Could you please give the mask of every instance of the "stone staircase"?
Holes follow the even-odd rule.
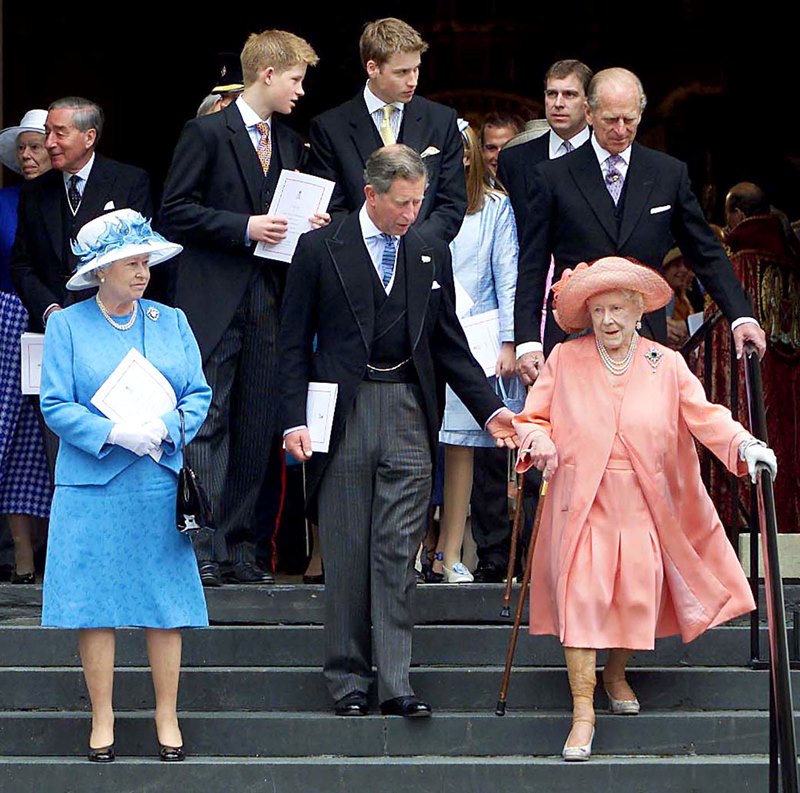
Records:
[[[282,585],[264,588],[230,587],[207,592],[213,628],[185,632],[180,704],[183,734],[189,756],[183,764],[158,763],[152,714],[153,697],[142,631],[122,630],[118,635],[115,687],[117,762],[105,766],[84,760],[89,727],[88,701],[79,664],[74,632],[37,628],[41,588],[0,585],[0,793],[85,793],[141,791],[310,793],[369,792],[504,793],[512,791],[636,793],[767,790],[767,672],[748,669],[749,633],[744,624],[715,629],[687,647],[673,638],[659,643],[655,652],[635,655],[630,678],[643,706],[639,717],[615,717],[603,712],[602,692],[597,691],[598,723],[593,758],[586,764],[564,764],[559,753],[569,726],[569,697],[561,649],[556,640],[520,636],[505,718],[493,715],[510,629],[499,617],[502,587],[491,585],[418,586],[412,680],[418,694],[434,706],[434,718],[418,722],[372,715],[358,720],[333,717],[321,674],[323,587]]]

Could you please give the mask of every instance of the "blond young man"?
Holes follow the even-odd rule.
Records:
[[[275,117],[290,113],[304,93],[303,82],[307,68],[319,62],[315,51],[305,40],[287,31],[267,30],[249,37],[241,54],[244,88],[241,97],[220,112],[188,121],[177,144],[165,186],[161,213],[165,231],[185,247],[175,275],[174,300],[186,313],[201,349],[205,375],[214,392],[209,417],[189,450],[191,461],[209,493],[217,524],[216,539],[203,538],[195,545],[204,585],[220,585],[224,580],[239,583],[269,583],[273,577],[254,565],[252,518],[274,437],[275,346],[278,314],[285,281],[285,264],[253,255],[258,242],[276,243],[286,236],[287,219],[267,214],[281,169],[301,170],[306,162],[303,141]],[[311,219],[315,226],[325,225],[330,217],[321,214]]]
[[[467,206],[462,161],[462,148],[454,110],[417,95],[421,57],[429,47],[417,31],[402,20],[390,17],[367,23],[359,43],[361,59],[367,75],[366,85],[352,99],[312,120],[309,132],[311,148],[310,171],[337,183],[330,206],[333,213],[356,211],[364,201],[363,169],[368,157],[379,147],[396,142],[405,144],[422,155],[428,175],[428,186],[417,221],[417,227],[429,236],[450,242],[459,231]]]

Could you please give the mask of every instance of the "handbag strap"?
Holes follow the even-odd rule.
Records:
[[[180,420],[181,440],[181,450],[182,456],[185,452],[185,448],[186,444],[185,437],[185,425],[184,414],[182,409],[178,409],[179,416]]]

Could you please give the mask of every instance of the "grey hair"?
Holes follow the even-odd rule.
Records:
[[[222,95],[218,93],[210,93],[201,102],[196,113],[196,117],[202,117],[211,113],[215,105],[222,97]]]
[[[640,115],[643,113],[647,103],[647,98],[644,92],[643,86],[638,76],[631,71],[620,67],[616,67],[603,70],[595,74],[590,83],[587,95],[587,101],[592,112],[596,112],[599,104],[598,94],[601,87],[606,83],[613,83],[632,82],[635,86],[637,90],[639,98],[639,109]]]
[[[75,127],[82,132],[86,132],[93,128],[96,132],[95,147],[99,141],[102,133],[104,122],[104,114],[99,105],[92,101],[81,97],[71,96],[56,100],[49,105],[48,110],[65,109],[70,109],[74,111],[72,121]]]
[[[395,179],[403,179],[414,181],[427,177],[427,172],[423,160],[415,150],[403,144],[394,144],[379,148],[368,158],[364,172],[365,183],[371,186],[379,194],[388,193]]]

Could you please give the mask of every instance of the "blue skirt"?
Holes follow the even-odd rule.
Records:
[[[209,625],[205,600],[191,541],[177,532],[175,525],[176,475],[144,455],[105,485],[57,486],[52,505],[43,591],[42,626],[71,628],[110,628],[126,626],[157,628],[200,627]]]

